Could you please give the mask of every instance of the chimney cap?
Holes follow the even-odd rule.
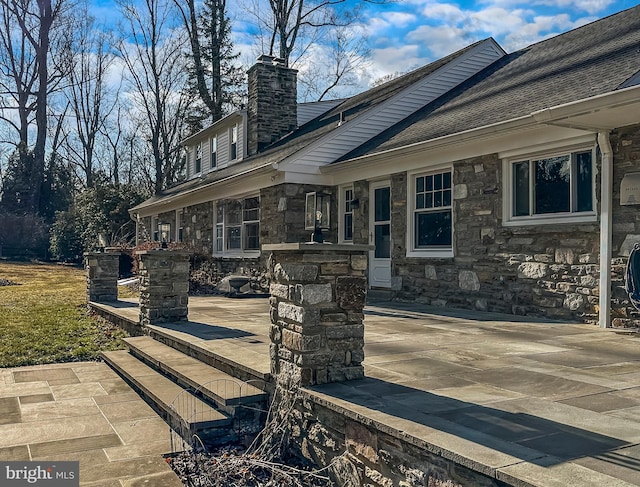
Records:
[[[265,54],[261,54],[257,59],[257,62],[268,64],[273,63],[273,62],[275,58],[276,57]]]

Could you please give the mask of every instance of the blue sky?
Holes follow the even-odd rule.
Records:
[[[635,0],[490,0],[449,2],[433,0],[395,0],[383,4],[367,3],[362,27],[368,39],[372,58],[367,72],[362,75],[361,84],[364,88],[369,82],[387,74],[405,72],[428,63],[478,40],[492,36],[508,53],[543,39],[556,35],[636,5]],[[241,51],[241,59],[248,65],[255,59],[256,49],[249,44],[253,41],[249,19],[241,6],[253,0],[228,0],[227,4],[233,21],[235,46]],[[114,22],[118,15],[114,0],[90,0],[92,11],[98,20]],[[360,0],[346,0],[354,3]]]
[[[373,56],[373,69],[380,72],[405,71],[409,68],[423,65],[476,41],[488,37],[493,37],[506,51],[511,52],[543,39],[556,35],[609,15],[634,6],[638,2],[630,0],[613,1],[609,0],[495,0],[452,2],[443,2],[428,0],[404,0],[371,9],[367,21],[367,29]]]

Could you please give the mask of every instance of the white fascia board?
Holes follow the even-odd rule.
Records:
[[[495,153],[500,157],[504,154],[522,150],[533,151],[545,146],[556,146],[565,143],[573,143],[578,139],[583,140],[588,134],[581,130],[540,125],[535,123],[528,116],[527,120],[522,120],[509,126],[504,126],[499,130],[483,130],[471,131],[415,144],[328,166],[321,169],[321,173],[331,177],[332,184],[342,184],[356,180],[372,179],[403,171],[422,170],[448,163]]]
[[[332,131],[278,164],[281,169],[286,170],[289,164],[302,164],[312,166],[323,166],[329,164],[377,135],[456,87],[506,54],[493,39],[487,39],[470,50],[432,73],[402,90],[383,103],[364,112],[353,120],[348,121],[337,127]]]
[[[618,90],[533,112],[532,116],[538,123],[580,128],[597,132],[605,130],[612,130],[619,127],[636,123],[640,123],[640,86],[634,86]]]
[[[198,204],[223,198],[228,198],[245,194],[258,192],[262,188],[269,187],[281,183],[279,176],[269,163],[229,177],[176,194],[148,204],[144,206],[139,206],[129,211],[132,216],[138,214],[142,217],[149,216]]]

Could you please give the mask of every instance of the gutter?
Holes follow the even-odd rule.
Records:
[[[206,184],[197,186],[191,189],[153,201],[147,204],[143,203],[129,210],[132,219],[134,214],[139,214],[143,210],[160,205],[165,205],[178,199],[182,199],[191,195],[208,189],[217,185],[229,182],[248,175],[254,173],[262,172],[267,173],[269,169],[273,169],[271,163],[266,163],[259,166],[252,168],[246,170]]]

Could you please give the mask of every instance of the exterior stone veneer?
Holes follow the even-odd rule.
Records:
[[[119,253],[91,252],[84,254],[87,283],[87,300],[90,302],[110,302],[117,301],[118,296],[117,283],[119,275]]]
[[[263,251],[271,253],[269,260],[269,272],[271,276],[270,315],[271,319],[270,338],[271,371],[280,382],[299,382],[304,386],[355,379],[364,377],[363,361],[364,357],[364,310],[367,284],[366,275],[368,246],[321,244],[276,244],[263,246]]]
[[[171,322],[187,320],[188,310],[188,303],[189,253],[180,251],[163,250],[136,251],[140,258],[139,276],[140,280],[140,323],[144,326],[149,324]]]

